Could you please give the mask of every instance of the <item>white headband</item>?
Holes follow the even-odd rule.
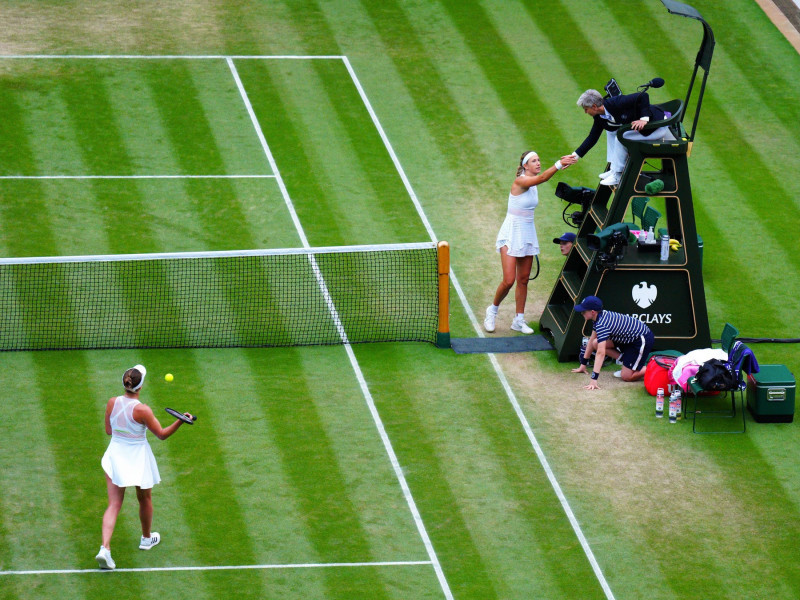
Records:
[[[129,390],[135,392],[141,389],[145,380],[146,373],[146,369],[142,364],[138,364],[131,368],[139,371],[142,375],[142,377],[139,384],[135,387]],[[124,380],[123,383],[124,386]]]
[[[526,154],[521,162],[521,166],[525,167],[524,166],[532,157],[537,156],[538,156],[536,152],[530,152]]]

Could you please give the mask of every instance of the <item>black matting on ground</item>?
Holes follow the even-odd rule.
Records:
[[[458,354],[471,353],[502,353],[525,352],[545,350],[553,350],[554,348],[546,338],[541,335],[523,335],[525,336],[470,338],[451,338],[451,347]]]

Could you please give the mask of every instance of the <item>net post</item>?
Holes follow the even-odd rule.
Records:
[[[438,306],[439,322],[437,336],[436,346],[440,348],[450,348],[449,307],[449,281],[450,259],[450,250],[448,242],[444,241],[440,241],[437,245],[438,279]]]

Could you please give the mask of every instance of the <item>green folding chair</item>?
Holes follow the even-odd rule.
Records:
[[[643,215],[641,218],[641,224],[642,228],[645,232],[649,231],[650,227],[653,227],[654,232],[656,231],[656,227],[657,223],[661,216],[660,212],[652,207],[648,206],[644,209]]]
[[[646,207],[651,198],[647,197],[633,197],[631,202],[632,220],[633,221],[625,223],[631,229],[640,229]],[[636,222],[637,217],[639,220],[640,226],[637,227]]]
[[[722,390],[730,402],[730,408],[720,409],[720,396],[703,396],[711,390],[705,390],[694,377],[688,381],[687,392],[693,396],[694,400],[693,419],[693,433],[742,433],[746,432],[745,404],[744,391],[740,385],[744,380],[740,369],[737,373],[737,385],[730,389]],[[742,424],[742,429],[703,431],[697,429],[697,418],[724,418],[733,419],[737,417],[736,397],[737,391],[740,397]],[[721,346],[724,351],[729,353],[739,334],[738,329],[726,322],[721,337]],[[697,406],[701,396],[708,405],[714,404],[714,409],[702,409]]]

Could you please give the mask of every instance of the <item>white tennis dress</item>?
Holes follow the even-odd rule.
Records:
[[[498,253],[503,246],[508,246],[508,255],[516,257],[530,256],[539,254],[539,246],[534,221],[534,211],[538,203],[538,192],[536,186],[532,186],[522,194],[518,196],[509,195],[507,214],[498,234],[496,242],[496,248]]]
[[[160,476],[156,461],[146,437],[146,426],[133,420],[133,410],[140,402],[132,397],[118,396],[115,401],[110,418],[112,433],[112,439],[101,461],[101,465],[114,484],[120,487],[138,486],[143,489],[148,489],[160,482]]]

